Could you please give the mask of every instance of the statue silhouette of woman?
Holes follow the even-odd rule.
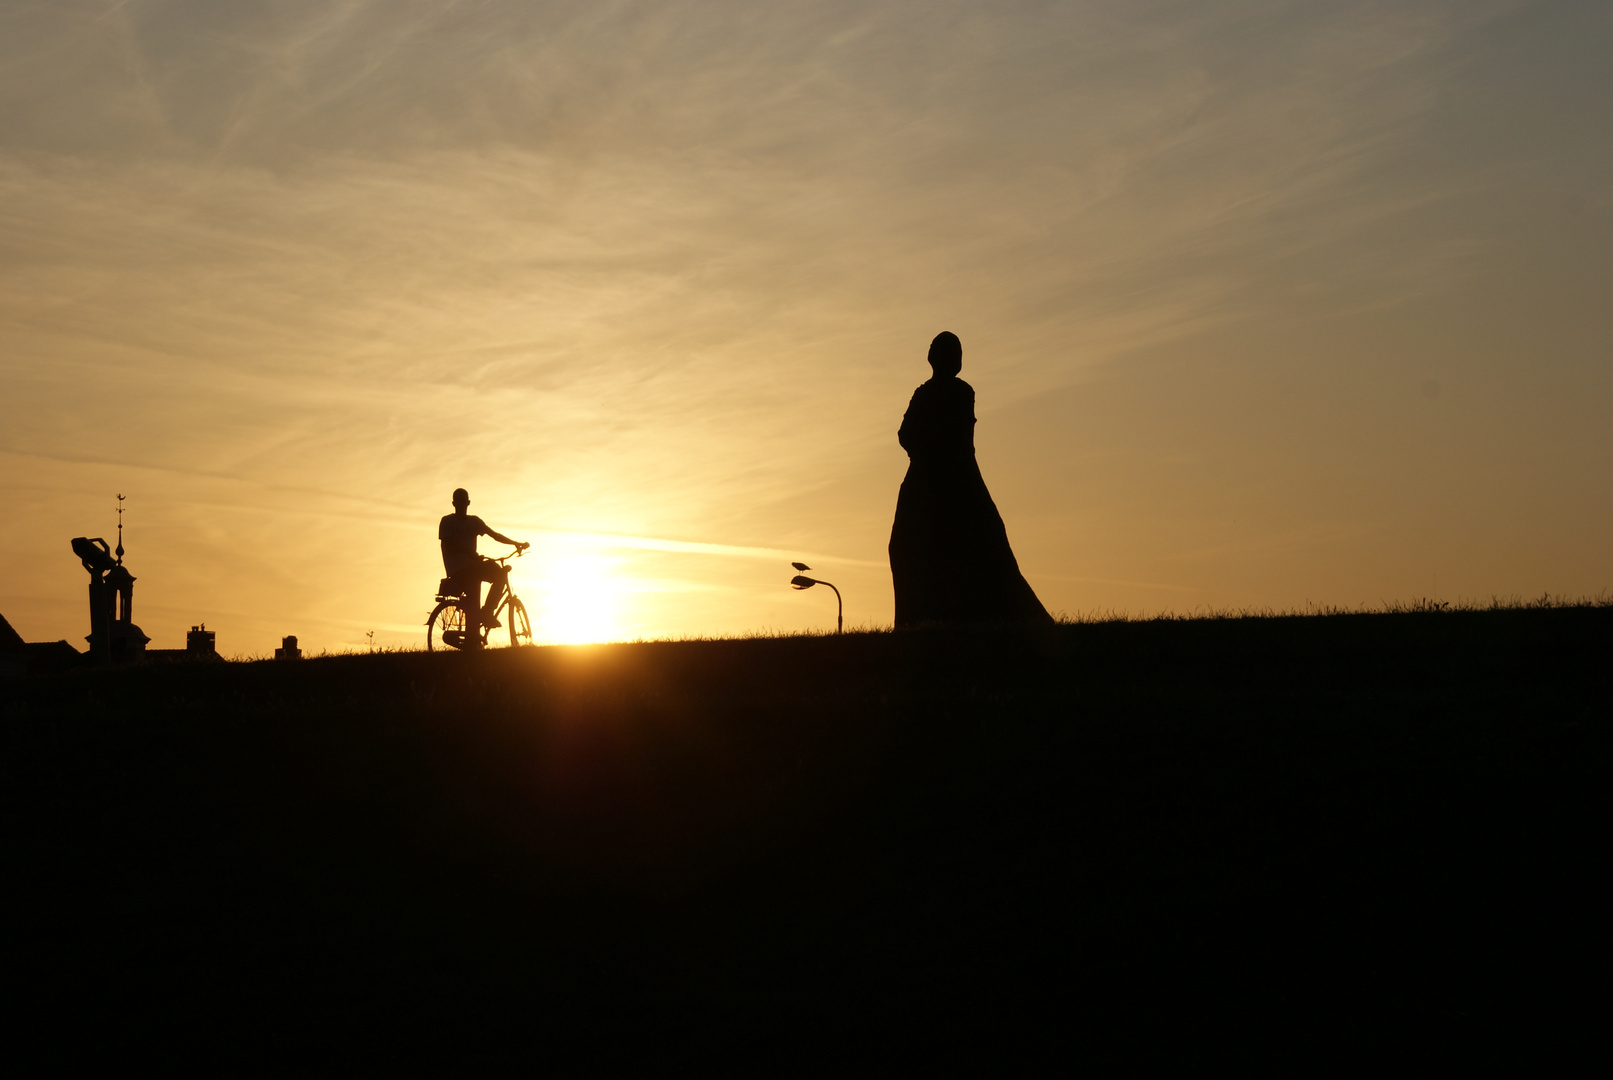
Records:
[[[1007,538],[1005,527],[978,468],[973,442],[975,394],[972,386],[957,377],[962,365],[961,344],[956,335],[943,331],[931,342],[928,357],[934,376],[915,390],[897,436],[911,463],[900,489],[889,549],[895,596],[895,623],[898,628],[924,623],[1052,622],[1049,615],[1021,573]]]

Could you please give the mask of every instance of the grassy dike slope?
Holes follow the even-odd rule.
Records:
[[[1586,1041],[1605,970],[1611,607],[1083,624],[1042,635],[934,632],[329,658],[289,664],[162,665],[9,681],[1,720],[8,875],[7,979],[23,999],[17,1045],[130,1060],[416,1062],[429,1059],[737,1059],[759,1066],[823,1055],[844,1063],[972,1054],[1127,1063],[1231,1057],[1327,1062],[1532,1058]]]

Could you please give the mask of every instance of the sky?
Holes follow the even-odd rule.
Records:
[[[1148,2],[711,2],[0,0],[0,611],[28,640],[83,639],[89,620],[73,536],[114,537],[121,492],[136,622],[164,649],[205,621],[225,655],[265,655],[290,633],[311,651],[420,646],[441,567],[434,528],[459,485],[493,529],[534,543],[512,574],[541,643],[833,629],[834,596],[787,588],[797,558],[842,589],[847,627],[889,626],[894,607],[885,545],[906,460],[894,436],[937,331],[957,332],[977,401],[977,456],[1025,575],[1051,612],[1072,615],[1375,606],[1396,600],[1598,595],[1613,585],[1613,4],[1588,2]]]

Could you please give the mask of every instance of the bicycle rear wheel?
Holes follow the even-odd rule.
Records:
[[[432,612],[427,624],[427,640],[428,652],[440,648],[464,648],[467,624],[465,615],[457,600],[443,600]]]
[[[517,598],[512,595],[509,601],[507,616],[509,621],[510,637],[511,646],[531,644],[531,635],[530,626],[526,610],[523,603]]]

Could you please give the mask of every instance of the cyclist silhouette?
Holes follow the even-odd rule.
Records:
[[[471,598],[470,605],[474,611],[475,597],[483,581],[491,585],[479,619],[482,628],[494,628],[500,625],[496,617],[499,603],[508,587],[508,569],[494,560],[477,554],[477,540],[483,535],[521,550],[528,548],[529,544],[513,540],[493,530],[479,517],[467,514],[470,499],[465,489],[457,488],[452,495],[454,513],[443,517],[438,528],[445,574],[466,589]]]

